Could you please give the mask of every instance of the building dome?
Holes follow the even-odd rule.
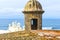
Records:
[[[41,4],[36,0],[29,0],[25,6],[25,7],[23,11],[43,11]]]

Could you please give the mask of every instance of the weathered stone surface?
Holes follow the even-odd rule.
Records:
[[[13,32],[15,33],[10,33],[4,34],[0,34],[0,40],[36,40],[38,36],[36,34],[29,32],[30,33],[26,32]]]
[[[36,14],[32,13],[28,13],[30,14],[25,14],[25,29],[28,30],[32,30],[31,27],[31,20],[33,19],[37,19],[38,20],[37,23],[37,30],[41,30],[42,28],[42,14],[34,13]]]
[[[41,30],[42,28],[42,15],[44,12],[40,3],[36,0],[29,0],[26,5],[23,11],[23,12],[25,16],[25,30],[28,30],[26,31],[31,30]],[[32,19],[36,19],[37,21],[38,22],[35,21],[36,24],[31,27],[31,21]],[[33,26],[35,29],[32,29]],[[35,26],[36,25],[38,26]]]
[[[4,34],[0,34],[0,40],[60,40],[60,36],[59,36],[60,34],[60,31],[49,31],[50,32],[52,32],[51,34],[49,35],[53,34],[53,32],[54,32],[59,34],[57,37],[57,35],[55,36],[51,35],[53,36],[46,36],[47,34],[43,36],[41,36],[34,32],[30,32],[29,30],[29,32],[25,31],[20,31],[18,32],[8,33]],[[43,30],[46,32],[48,32],[48,31],[47,31]],[[42,30],[42,32],[43,32],[43,31]]]

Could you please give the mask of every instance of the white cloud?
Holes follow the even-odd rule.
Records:
[[[27,2],[27,0],[24,0],[24,1],[23,0],[0,0],[0,8],[21,8],[24,7],[24,4],[23,3],[26,3]],[[23,4],[23,5],[22,5]]]
[[[0,11],[0,18],[19,18],[23,17],[23,15],[22,10],[24,9],[20,8],[22,9],[18,8],[1,8]]]
[[[43,18],[49,18],[47,19],[54,18],[52,19],[56,18],[60,18],[60,0],[43,0],[39,1],[42,3],[42,6],[45,12],[44,11]]]
[[[0,8],[0,12],[5,12],[3,13],[7,12],[5,13],[10,12],[20,12],[24,9],[20,8]]]
[[[18,18],[19,15],[20,15],[19,13],[22,13],[22,9],[21,8],[24,8],[25,4],[27,3],[27,1],[29,1],[29,0],[24,0],[24,1],[23,0],[0,0],[0,18],[4,17],[5,19],[6,17],[13,18],[11,16],[13,16]],[[48,15],[48,16],[46,16],[46,17],[49,17],[50,16],[51,17],[50,15],[52,14],[52,13],[49,12],[52,12],[52,11],[56,13],[53,13],[53,14],[56,14],[57,12],[60,12],[60,0],[38,0],[41,4],[45,12],[45,13],[43,17],[45,17],[45,15]],[[54,11],[57,11],[57,12]],[[7,15],[7,14],[9,14]],[[22,15],[22,14],[21,14]],[[59,15],[59,14],[58,14]],[[16,16],[17,15],[17,16]],[[21,17],[22,17],[22,16]]]
[[[24,8],[24,4],[22,3],[26,3],[24,2],[28,0],[23,0],[25,1],[21,0],[0,0],[0,18],[19,18],[23,17],[22,11],[23,9],[21,8]]]

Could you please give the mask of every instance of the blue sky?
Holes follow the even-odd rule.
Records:
[[[4,19],[24,19],[24,13],[23,15],[22,11],[25,5],[29,0],[0,0],[0,20],[1,18]],[[41,4],[43,8],[43,10],[46,12],[43,14],[43,18],[52,19],[57,19],[55,18],[60,19],[60,0],[38,0]]]
[[[14,19],[19,18],[23,18],[24,16],[22,12],[23,9],[25,5],[29,0],[0,0],[0,18],[12,18],[10,19],[14,18],[12,19],[16,18]],[[43,18],[49,18],[47,19],[52,18],[60,18],[60,0],[38,0],[41,4],[43,8],[43,10],[46,12],[43,14]]]

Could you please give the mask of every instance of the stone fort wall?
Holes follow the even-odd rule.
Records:
[[[40,36],[37,34],[29,32],[14,32],[12,33],[0,34],[0,40],[60,40],[60,38],[53,37],[47,36]]]

